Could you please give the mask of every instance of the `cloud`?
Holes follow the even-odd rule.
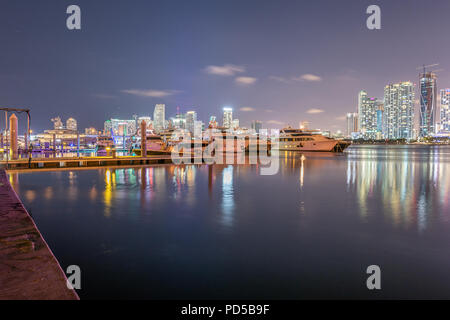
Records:
[[[343,116],[337,117],[336,120],[341,121],[345,121],[347,118],[345,115]]]
[[[267,109],[266,112],[268,113],[272,113],[274,111],[270,109]]]
[[[161,98],[173,95],[178,93],[180,91],[172,90],[153,90],[151,89],[147,90],[133,89],[129,89],[127,90],[122,90],[123,93],[127,93],[127,94],[139,96],[144,97],[150,97]]]
[[[282,83],[288,84],[292,82],[290,80],[283,77],[277,76],[270,76],[269,79]]]
[[[251,107],[244,107],[240,108],[240,111],[246,112],[250,112],[255,111],[255,109]]]
[[[248,86],[253,84],[256,83],[257,79],[258,78],[248,77],[237,77],[235,80],[236,83],[240,85]]]
[[[230,64],[226,64],[228,65],[221,66],[217,66],[211,65],[206,67],[205,70],[206,73],[214,75],[227,76],[232,76],[238,73],[241,73],[245,71],[245,68],[241,66],[232,65]]]
[[[270,120],[266,122],[269,124],[280,125],[284,125],[284,122],[279,121],[275,120]]]
[[[296,81],[300,81],[317,82],[322,81],[322,78],[319,76],[311,74],[305,74],[298,77],[293,77],[292,80]]]
[[[313,82],[317,82],[322,81],[322,78],[319,76],[311,74],[304,74],[300,76],[288,78],[280,76],[270,76],[269,79],[282,83],[288,84],[292,84],[293,82],[304,81]]]
[[[309,114],[319,114],[325,112],[325,111],[320,109],[314,108],[310,109],[306,112]]]

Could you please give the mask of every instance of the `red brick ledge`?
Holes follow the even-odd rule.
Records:
[[[4,170],[0,169],[0,300],[79,300],[77,293],[73,290],[68,289],[66,284],[67,278],[61,267],[36,226],[34,222],[10,184]]]

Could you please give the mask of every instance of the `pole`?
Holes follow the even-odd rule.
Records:
[[[78,132],[77,135],[77,157],[80,157],[80,136]]]
[[[141,122],[141,156],[143,157],[147,157],[147,137],[146,133],[147,129],[147,125],[145,120]]]
[[[18,120],[15,114],[12,114],[10,118],[10,144],[11,160],[17,160],[18,156]]]

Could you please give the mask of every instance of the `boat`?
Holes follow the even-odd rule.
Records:
[[[96,152],[98,156],[106,156],[110,155],[111,151],[115,150],[115,146],[113,138],[110,136],[105,136],[98,136],[97,141],[97,145]]]
[[[146,147],[147,155],[171,155],[173,146],[168,146],[161,136],[161,135],[156,134],[151,130],[147,132],[146,139]],[[132,152],[138,156],[142,156],[141,143],[140,141],[132,146]]]
[[[296,129],[289,127],[280,130],[278,151],[292,151],[315,152],[342,152],[351,145],[351,142],[329,138],[315,131],[305,131],[301,129]],[[276,145],[272,145],[273,148],[276,148]]]

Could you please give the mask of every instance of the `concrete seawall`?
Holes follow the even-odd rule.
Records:
[[[79,300],[78,296],[75,291],[67,288],[66,283],[66,277],[57,260],[49,248],[32,219],[26,210],[8,181],[5,171],[0,169],[0,300]]]

